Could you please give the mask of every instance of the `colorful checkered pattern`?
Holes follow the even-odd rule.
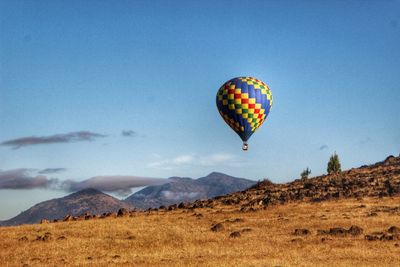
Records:
[[[252,77],[239,77],[231,80],[222,85],[218,91],[216,99],[217,105],[219,112],[227,124],[240,136],[243,141],[247,141],[252,134],[263,124],[272,106],[273,101],[272,92],[264,82]]]

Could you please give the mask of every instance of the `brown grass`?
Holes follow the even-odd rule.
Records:
[[[400,266],[400,241],[366,241],[363,235],[378,231],[383,231],[394,225],[400,227],[400,212],[377,212],[377,216],[367,216],[376,206],[400,207],[400,197],[379,199],[373,198],[358,200],[353,199],[318,203],[295,203],[270,207],[264,210],[247,213],[239,213],[236,208],[222,206],[211,209],[196,209],[193,213],[186,210],[179,210],[171,212],[162,212],[142,213],[133,217],[100,219],[94,220],[0,228],[0,266],[48,266],[81,265],[108,266],[116,265],[127,266],[284,266]],[[349,228],[352,224],[364,228],[364,234],[357,236],[336,236],[318,235],[316,230],[337,227]],[[292,234],[296,228],[306,228],[312,232],[309,236],[296,236]],[[242,232],[239,238],[229,238],[230,233],[250,227],[251,231]],[[222,223],[225,229],[216,233],[209,229],[216,223]],[[37,241],[37,236],[44,236],[48,231],[50,239],[46,241]],[[239,222],[227,222],[237,218],[244,219]],[[28,240],[20,240],[24,236]],[[200,213],[204,216],[194,216]]]

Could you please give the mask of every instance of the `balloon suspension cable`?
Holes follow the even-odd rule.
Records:
[[[247,142],[243,142],[242,150],[245,151],[249,150],[248,149],[248,145]]]

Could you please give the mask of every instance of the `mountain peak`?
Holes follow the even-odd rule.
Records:
[[[206,176],[202,178],[217,178],[222,176],[225,177],[232,177],[232,176],[219,172],[217,172],[215,171],[210,173]]]
[[[17,225],[22,224],[37,223],[42,219],[52,220],[62,218],[67,215],[77,216],[85,213],[96,214],[100,214],[108,212],[115,212],[122,208],[131,209],[133,206],[125,202],[119,200],[96,189],[90,188],[86,188],[79,191],[63,197],[50,200],[39,203],[29,209],[10,219],[1,223],[4,225]]]
[[[104,194],[104,193],[96,189],[92,188],[85,188],[81,190],[74,193],[74,194],[81,195],[86,194],[84,195],[89,195]]]
[[[173,177],[169,178],[173,182],[163,185],[149,186],[135,193],[127,198],[126,201],[137,207],[144,209],[149,208],[156,208],[162,205],[165,206],[182,202],[193,201],[197,199],[207,199],[226,194],[243,190],[248,188],[256,183],[255,181],[234,177],[218,172],[213,172],[202,178],[195,179],[180,177]]]

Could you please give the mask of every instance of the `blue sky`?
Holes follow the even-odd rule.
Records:
[[[45,175],[47,179],[82,181],[97,176],[117,175],[165,178],[172,176],[202,177],[213,171],[257,180],[269,177],[274,183],[294,180],[305,167],[311,167],[312,175],[325,174],[328,158],[334,151],[338,153],[344,169],[382,160],[390,154],[398,155],[400,151],[400,1],[110,1],[0,1],[0,143],[24,137],[48,137],[84,131],[105,136],[80,141],[26,146],[15,149],[6,145],[0,146],[0,172],[26,168],[32,173],[49,168],[62,168],[66,170]],[[255,76],[269,85],[274,96],[274,105],[266,123],[249,139],[250,151],[241,152],[241,140],[220,118],[215,105],[215,93],[224,82],[235,76]],[[67,194],[61,190],[39,189],[1,189],[0,194],[0,219],[8,218],[42,200]],[[130,136],[123,136],[121,131],[134,131]]]

